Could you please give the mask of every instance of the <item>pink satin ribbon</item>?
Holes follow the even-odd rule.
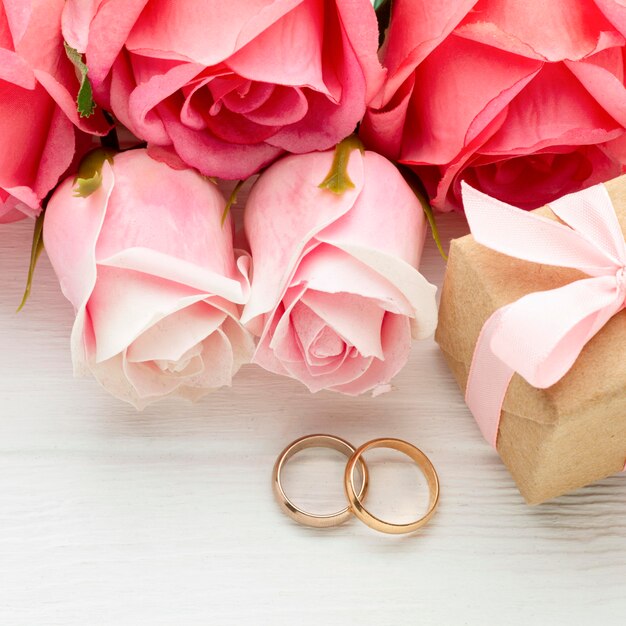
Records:
[[[521,210],[482,193],[463,183],[463,200],[466,215],[475,240],[486,247],[515,258],[541,264],[577,269],[589,276],[559,288],[530,294],[496,311],[485,323],[477,342],[467,384],[466,401],[487,441],[495,446],[503,403],[511,378],[517,372],[535,388],[547,388],[559,381],[572,367],[584,347],[605,325],[612,317],[626,307],[626,243],[610,198],[604,186],[600,185],[566,196],[550,204],[550,208],[564,224]]]

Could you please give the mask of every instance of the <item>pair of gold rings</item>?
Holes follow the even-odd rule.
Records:
[[[356,449],[348,442],[332,435],[318,434],[303,437],[293,442],[283,450],[276,461],[273,472],[273,488],[277,501],[285,513],[300,524],[321,528],[339,525],[345,522],[353,515],[370,527],[380,532],[392,534],[410,533],[427,524],[434,514],[438,504],[440,491],[438,476],[432,463],[422,451],[403,440],[388,438],[375,439]],[[419,519],[410,523],[396,524],[384,521],[375,516],[366,509],[363,504],[369,485],[369,478],[367,466],[362,458],[365,452],[375,448],[391,448],[403,453],[412,459],[419,467],[425,476],[429,489],[429,503],[427,512]],[[344,475],[344,486],[348,504],[343,510],[331,514],[315,514],[302,510],[289,499],[283,488],[281,479],[283,467],[289,459],[302,450],[315,447],[324,447],[336,450],[344,454],[348,459]],[[357,469],[361,477],[359,489],[355,483],[355,473]]]

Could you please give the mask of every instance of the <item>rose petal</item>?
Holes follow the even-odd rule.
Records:
[[[73,78],[71,82],[67,80],[63,82],[59,77],[40,70],[33,70],[38,81],[46,90],[54,101],[72,123],[83,131],[100,136],[106,135],[110,128],[109,124],[106,120],[101,110],[96,109],[94,115],[89,117],[82,117],[78,114],[76,102],[76,94],[79,88],[78,81]]]
[[[242,315],[242,321],[246,323],[258,315],[271,311],[280,300],[306,246],[316,234],[350,210],[363,186],[363,161],[359,151],[352,151],[348,167],[349,174],[356,187],[340,195],[322,189],[318,186],[328,173],[332,162],[332,152],[311,154],[283,159],[268,169],[252,188],[244,216],[245,229],[255,263],[254,277],[249,300]]]
[[[228,340],[222,333],[216,331],[204,340],[202,344],[198,344],[193,352],[198,352],[198,356],[193,356],[185,368],[178,373],[170,370],[162,371],[154,363],[144,363],[140,364],[124,361],[124,368],[125,374],[136,390],[138,397],[145,400],[151,398],[157,400],[178,391],[181,387],[202,389],[202,395],[206,394],[209,390],[230,384],[232,377],[232,354]]]
[[[416,70],[416,84],[420,86],[419,96],[412,99],[409,114],[413,121],[413,133],[405,142],[401,157],[404,162],[438,164],[446,164],[452,161],[509,103],[526,85],[542,66],[541,62],[529,59],[451,35],[432,52]],[[481,123],[473,124],[478,117]],[[480,89],[474,88],[480,83]]]
[[[621,174],[621,167],[618,161],[608,156],[603,149],[593,145],[579,147],[551,148],[544,152],[516,157],[486,157],[475,160],[471,166],[457,175],[454,186],[455,191],[461,179],[493,196],[525,209],[532,210],[566,194],[613,178]]]
[[[416,267],[421,257],[426,230],[426,223],[423,210],[419,201],[394,164],[374,152],[366,151],[363,156],[364,180],[366,181],[358,198],[349,212],[337,219],[318,234],[317,239],[333,244],[342,243],[356,244],[393,255]]]
[[[126,355],[128,362],[138,362],[154,360],[179,361],[184,354],[220,327],[226,318],[226,314],[204,302],[198,302],[161,319],[155,324],[142,333],[128,348]]]
[[[227,317],[222,325],[221,330],[228,339],[230,344],[233,362],[232,367],[232,376],[238,371],[242,365],[250,363],[255,349],[255,342],[253,336],[240,324],[237,314],[237,318],[230,316]]]
[[[622,134],[623,128],[609,115],[577,80],[573,80],[571,72],[563,65],[557,64],[545,65],[542,70],[509,105],[506,123],[485,143],[480,152],[486,154],[526,154],[535,152],[549,146],[592,144],[603,142]]]
[[[99,266],[96,283],[90,297],[87,307],[93,326],[96,344],[96,362],[105,361],[117,354],[122,352],[144,332],[165,317],[204,299],[208,296],[180,284],[137,272],[109,267]]]
[[[332,97],[324,81],[322,59],[322,44],[324,37],[324,5],[317,0],[302,0],[297,6],[283,17],[272,24],[254,39],[227,59],[226,64],[239,75],[252,80],[281,85],[299,87],[308,87],[327,96]]]
[[[405,80],[390,100],[386,108],[378,110],[371,108],[367,110],[359,131],[359,135],[366,147],[382,154],[391,159],[398,160],[401,152],[405,125],[407,121],[407,114],[415,83],[414,73]]]
[[[373,361],[372,357],[363,357],[357,354],[353,357],[349,357],[344,360],[339,368],[328,373],[321,368],[317,371],[310,367],[305,361],[297,362],[285,362],[283,364],[289,375],[303,383],[312,393],[316,393],[322,390],[349,383],[361,377],[367,370]]]
[[[300,348],[301,358],[293,362],[302,361],[306,361],[312,345],[316,341],[320,334],[327,326],[325,321],[300,299],[299,299],[289,312],[289,325],[292,327],[294,336]],[[272,345],[275,345],[276,335],[275,336]],[[341,353],[340,349],[337,354]]]
[[[459,172],[476,158],[475,154],[486,141],[506,122],[508,109],[507,106],[493,118],[489,125],[464,147],[454,160],[445,167],[421,166],[414,166],[413,169],[418,173],[430,196],[432,206],[438,210],[443,211],[460,210],[460,183],[458,178]]]
[[[5,188],[30,187],[41,200],[57,182],[60,176],[70,164],[74,155],[74,131],[70,122],[57,112],[54,103],[42,87],[38,85],[32,92],[2,81],[0,85],[0,134],[5,147],[0,153],[0,186]],[[51,160],[49,151],[44,164],[40,163],[41,156],[49,142],[49,149],[55,153],[56,161]]]
[[[331,48],[330,57],[325,60],[326,67],[332,67],[337,76],[325,75],[325,80],[333,97],[329,98],[326,94],[306,89],[308,111],[306,116],[295,124],[285,126],[267,142],[273,145],[294,153],[304,153],[317,150],[326,150],[351,133],[364,115],[367,98],[367,87],[360,61],[353,48],[347,40],[341,25],[337,19],[331,20],[330,16],[326,23],[326,37],[329,41],[343,41],[341,57],[336,48]]]
[[[197,346],[201,352],[189,369],[182,372],[178,376],[169,371],[155,377],[150,371],[142,380],[129,376],[142,396],[153,396],[158,400],[166,393],[183,388],[196,391],[193,395],[195,400],[214,389],[231,384],[233,369],[233,357],[231,345],[224,333],[218,329]],[[163,387],[159,387],[159,381]],[[176,395],[188,395],[184,393]]]
[[[154,363],[136,363],[124,361],[123,366],[124,373],[130,383],[134,388],[139,399],[144,401],[144,407],[147,403],[150,398],[160,399],[171,394],[182,385],[185,380],[202,371],[203,364],[200,356],[196,356],[188,366],[188,372],[175,373],[170,371],[161,371]]]
[[[32,3],[21,0],[3,0],[2,4],[6,18],[11,34],[14,46],[18,45],[26,32],[32,13]]]
[[[232,112],[244,114],[257,110],[261,106],[269,99],[277,88],[277,86],[268,83],[254,82],[248,80],[244,82],[245,86],[245,93],[239,89],[229,92],[223,96],[224,105],[228,107]],[[290,89],[280,90],[286,92]]]
[[[414,338],[420,339],[429,337],[433,334],[437,324],[436,286],[428,282],[414,267],[395,257],[373,249],[346,243],[337,246],[358,260],[372,268],[402,292],[414,310],[415,327]]]
[[[622,0],[594,0],[598,7],[611,23],[622,35],[626,37],[626,3]]]
[[[413,316],[413,309],[400,290],[392,285],[378,273],[341,250],[326,244],[322,244],[304,256],[291,282],[292,286],[305,285],[308,289],[332,294],[342,292],[359,295],[365,295],[372,300],[377,302],[379,306],[391,312]]]
[[[62,45],[61,24],[61,16],[64,5],[63,0],[3,0],[3,5],[13,37],[14,50],[34,68],[46,71],[55,71],[66,61]],[[63,59],[60,64],[59,58]]]
[[[179,171],[152,159],[144,150],[135,150],[115,155],[115,181],[105,222],[98,240],[97,255],[99,262],[124,251],[135,248],[146,248],[153,253],[160,253],[190,263],[219,275],[234,278],[238,275],[233,252],[232,229],[230,219],[222,226],[221,221],[226,202],[217,187],[192,170]]]
[[[274,315],[276,322],[270,333],[269,341],[269,345],[275,357],[282,362],[289,361],[302,361],[305,357],[302,346],[296,337],[296,332],[291,320],[291,316],[292,308],[286,308],[281,305]]]
[[[234,360],[233,349],[228,337],[220,328],[205,339],[202,345],[202,358],[204,366],[203,370],[193,382],[193,386],[208,390],[231,385],[234,372]],[[185,386],[189,386],[188,382]]]
[[[36,81],[35,76],[31,68],[26,61],[14,52],[6,49],[0,48],[0,80],[2,80],[28,90],[34,90],[36,86]]]
[[[35,217],[38,211],[25,204],[12,194],[0,188],[0,224],[5,224],[14,222],[29,217]],[[32,194],[32,190],[26,190]],[[37,200],[35,196],[35,201]]]
[[[205,115],[204,119],[207,125],[209,132],[218,140],[224,141],[225,143],[245,146],[250,145],[263,145],[263,142],[275,135],[279,128],[256,123],[251,120],[248,116],[244,116],[231,112],[225,107],[221,107],[218,113],[214,115]]]
[[[224,2],[217,0],[177,0],[176,4],[168,0],[150,0],[127,38],[126,44],[129,50],[141,50],[176,51],[177,55],[207,66],[217,64],[242,47],[301,2],[301,0],[231,0]]]
[[[90,372],[101,386],[110,394],[119,399],[130,403],[139,410],[143,409],[151,402],[139,397],[135,389],[128,379],[124,369],[124,354],[118,354],[106,361],[98,363],[92,363],[86,372]]]
[[[60,283],[63,293],[78,312],[84,307],[91,293],[96,280],[96,244],[107,209],[107,205],[114,183],[114,176],[111,166],[105,161],[102,170],[102,184],[96,191],[86,198],[74,197],[72,191],[74,184],[72,179],[67,179],[61,183],[53,195],[48,205],[44,225],[44,237],[46,250]],[[68,237],[68,233],[79,232],[81,237]]]
[[[104,0],[66,0],[62,18],[62,27],[64,39],[73,48],[82,53],[86,52],[88,41],[90,24]]]
[[[342,337],[345,342],[355,347],[362,356],[369,357],[383,358],[382,347],[380,341],[381,326],[386,312],[367,297],[341,293],[331,294],[308,290],[301,298],[302,305],[306,305],[318,316],[336,333]]]
[[[254,122],[274,126],[280,126],[298,122],[308,113],[308,101],[300,89],[280,87],[276,87],[273,91],[272,95],[260,106],[253,110],[246,113],[245,117]]]
[[[309,358],[306,360],[313,365],[325,365],[333,361],[340,356],[346,351],[346,344],[340,336],[330,327],[326,326],[318,334],[307,352]]]
[[[608,47],[625,45],[623,39],[592,2],[576,0],[559,0],[555,2],[546,2],[542,0],[479,0],[474,11],[469,13],[454,33],[523,56],[554,62],[566,59],[578,60]]]
[[[626,127],[626,88],[623,81],[624,68],[623,51],[614,47],[579,63],[566,62],[566,66],[578,79],[598,104],[604,108],[622,127]]]
[[[168,67],[169,64],[164,64],[162,73],[155,73],[149,78],[140,84],[131,92],[127,110],[131,123],[131,128],[137,136],[159,144],[166,144],[171,142],[163,122],[155,111],[155,107],[168,97],[177,91],[198,75],[203,69],[201,65],[187,63]],[[148,63],[144,60],[140,59],[133,62],[133,70],[138,71]],[[127,92],[120,84],[112,95],[124,98]],[[117,97],[111,101],[114,112],[119,107],[124,111],[125,104],[119,102]],[[136,79],[128,77],[126,80],[134,81]],[[118,80],[122,80],[123,74],[119,75]],[[153,66],[155,62],[151,61],[149,66]]]
[[[108,0],[101,5],[91,22],[89,28],[86,56],[89,72],[89,76],[96,93],[102,93],[103,85],[115,60],[122,49],[134,24],[150,0]],[[84,24],[77,24],[76,29],[84,28]],[[84,0],[72,0],[76,3],[82,3]],[[68,28],[69,24],[65,22],[64,28]]]
[[[416,2],[412,0],[395,0],[389,30],[387,34],[383,50],[384,65],[388,68],[389,76],[383,91],[373,104],[377,109],[387,104],[400,86],[414,70],[452,31],[478,0],[457,0],[453,2],[446,0],[428,0],[428,2]]]
[[[420,259],[425,235],[424,215],[418,201],[393,164],[375,153],[366,152],[363,160],[366,180],[363,190],[351,211],[316,236],[318,240],[335,246],[346,252],[378,273],[402,292],[415,311],[419,337],[430,336],[436,327],[437,311],[435,299],[436,287],[427,282],[416,269]],[[386,211],[380,211],[381,206],[386,207]]]
[[[351,395],[357,395],[370,390],[376,391],[381,386],[385,392],[385,386],[405,365],[410,354],[411,346],[411,331],[408,318],[387,313],[383,323],[381,340],[384,354],[384,360],[374,359],[366,372],[360,377],[349,383],[341,385],[335,385],[332,390]]]
[[[289,375],[282,362],[276,355],[271,345],[272,338],[273,338],[275,329],[281,318],[281,310],[280,306],[276,313],[272,316],[266,332],[259,342],[252,358],[252,362],[273,373],[285,376]]]
[[[8,196],[3,200],[14,208],[18,208],[17,205],[20,205],[19,210],[32,217],[34,217],[39,214],[41,207],[40,202],[36,194],[30,187],[13,187],[0,190],[0,198],[1,198],[8,194]]]
[[[375,12],[371,10],[367,3],[360,0],[343,0],[336,3],[339,17],[343,32],[347,34],[347,39],[356,56],[360,63],[366,86],[365,97],[365,104],[369,103],[379,91],[383,84],[387,72],[382,68],[378,56],[378,44],[379,32],[378,23]],[[346,45],[346,38],[343,43]]]
[[[229,277],[196,264],[192,263],[146,248],[130,248],[98,261],[99,266],[133,270],[179,283],[195,290],[218,295],[232,302],[243,304],[247,298],[247,291],[244,275],[235,275]]]
[[[181,124],[174,109],[170,108],[166,103],[157,107],[167,133],[180,157],[190,165],[206,175],[216,176],[228,179],[242,179],[247,178],[272,161],[281,153],[281,149],[263,143],[246,145],[229,144],[214,137],[211,133],[195,131],[186,127]]]

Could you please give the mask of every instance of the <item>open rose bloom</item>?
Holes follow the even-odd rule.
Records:
[[[80,135],[78,128],[90,133],[101,134],[106,133],[107,125],[100,111],[88,119],[81,119],[76,109],[76,96],[79,86],[74,67],[65,53],[61,31],[61,17],[65,0],[0,0],[0,139],[2,146],[0,153],[0,223],[37,215],[41,207],[41,201],[56,184],[89,139]]]
[[[300,380],[313,392],[328,389],[354,395],[372,390],[375,394],[389,389],[389,382],[408,360],[412,337],[422,338],[431,335],[436,324],[435,288],[417,271],[426,232],[424,213],[416,197],[393,164],[375,153],[354,150],[349,157],[348,174],[355,187],[339,195],[319,187],[333,163],[333,151],[285,158],[263,173],[251,191],[245,214],[245,228],[254,260],[252,289],[241,319],[261,338],[253,361],[271,371]]]
[[[246,300],[248,286],[234,253],[230,220],[220,225],[225,202],[216,186],[191,170],[179,171],[151,159],[142,149],[116,155],[113,164],[103,163],[101,187],[85,199],[73,196],[74,179],[64,181],[53,196],[47,210],[44,235],[47,251],[66,297],[73,303],[77,314],[72,333],[72,355],[77,373],[89,372],[114,395],[141,408],[160,397],[176,395],[195,400],[215,388],[228,385],[242,363],[249,361],[254,343],[239,323],[239,305]]]
[[[460,180],[519,207],[535,208],[563,195],[614,177],[623,170],[626,121],[626,90],[624,86],[626,18],[623,0],[393,0],[391,23],[382,53],[389,77],[365,118],[362,136],[368,146],[413,167],[425,184],[435,207],[444,211],[460,207]]]
[[[64,38],[85,55],[98,100],[164,160],[172,151],[203,174],[233,179],[250,176],[285,151],[298,153],[330,148],[351,133],[364,114],[366,104],[380,86],[384,75],[377,57],[378,29],[369,0],[93,0],[68,0],[63,21]]]

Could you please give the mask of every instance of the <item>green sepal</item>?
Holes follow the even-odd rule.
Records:
[[[80,163],[78,173],[74,181],[74,197],[86,198],[99,189],[102,183],[102,168],[105,160],[112,164],[115,151],[102,148],[97,148],[86,155]]]
[[[364,149],[363,145],[359,138],[355,135],[350,135],[336,146],[332,166],[326,177],[318,187],[322,189],[327,189],[338,195],[343,193],[349,189],[356,187],[350,178],[347,170],[350,156],[353,150],[358,150],[363,153]]]
[[[18,314],[22,310],[30,296],[35,269],[38,260],[44,248],[43,235],[43,229],[45,210],[42,210],[35,222],[31,250],[30,261],[26,285],[22,300],[17,310]]]
[[[80,80],[80,85],[76,101],[78,114],[82,117],[89,117],[93,115],[95,111],[96,105],[93,99],[92,87],[88,78],[88,68],[83,59],[83,55],[73,48],[64,42],[65,51],[67,56],[79,72]]]
[[[387,0],[372,0],[372,5],[373,3],[374,10],[378,10],[381,6],[387,2]]]
[[[246,181],[244,179],[237,182],[230,195],[225,206],[222,216],[221,221],[221,226],[223,227],[233,205],[237,205],[237,197],[240,190]]]

